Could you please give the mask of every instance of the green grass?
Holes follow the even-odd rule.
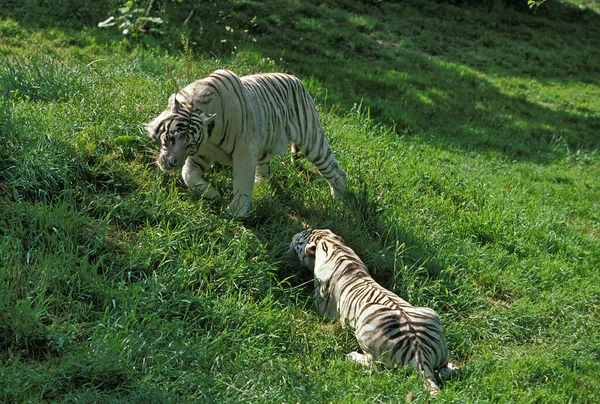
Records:
[[[357,347],[352,333],[317,317],[310,301],[311,276],[286,250],[291,237],[305,225],[331,228],[361,255],[378,281],[412,303],[434,308],[442,316],[453,361],[463,369],[461,376],[446,383],[437,402],[593,403],[600,395],[600,156],[598,151],[600,136],[600,9],[595,1],[548,2],[534,12],[430,2],[283,1],[276,9],[263,2],[231,0],[213,4],[169,3],[164,19],[170,23],[154,48],[122,41],[116,32],[94,28],[106,7],[59,1],[49,11],[41,4],[9,2],[0,19],[0,402],[402,402],[411,390],[419,403],[430,400],[417,376],[376,368],[366,370],[345,361],[345,354]],[[232,192],[231,169],[218,166],[207,175],[224,197],[212,203],[190,196],[178,175],[164,176],[153,163],[155,149],[141,127],[163,109],[170,92],[223,66],[242,74],[282,70],[299,75],[316,99],[328,138],[348,176],[350,196],[344,205],[332,204],[326,183],[305,160],[294,166],[287,155],[273,161],[273,179],[256,187],[252,216],[242,223],[225,214]]]

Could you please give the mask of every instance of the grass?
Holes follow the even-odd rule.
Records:
[[[431,306],[440,314],[448,336],[451,357],[463,370],[462,376],[445,383],[438,402],[594,402],[600,394],[599,274],[600,262],[600,136],[600,53],[596,48],[600,8],[593,2],[548,2],[534,12],[420,1],[407,2],[285,1],[276,9],[258,1],[225,1],[216,6],[172,3],[163,18],[170,23],[156,47],[138,46],[94,25],[107,17],[100,5],[87,9],[76,2],[57,2],[49,15],[41,5],[9,3],[0,20],[0,402],[401,402],[413,390],[416,403],[430,400],[417,376],[375,368],[366,370],[345,361],[345,354],[357,346],[352,333],[317,317],[310,302],[311,276],[286,250],[291,237],[305,225],[331,228],[360,254],[378,281],[414,304]],[[224,197],[212,203],[191,197],[178,177],[162,175],[153,163],[155,150],[141,126],[163,109],[169,93],[221,66],[242,74],[283,70],[300,76],[317,101],[327,136],[348,176],[349,199],[344,205],[331,204],[327,185],[308,162],[293,165],[287,155],[273,161],[272,180],[257,186],[251,218],[241,223],[223,212],[231,198],[231,169],[217,166],[208,175]]]

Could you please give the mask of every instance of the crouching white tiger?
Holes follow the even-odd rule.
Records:
[[[160,147],[157,163],[162,170],[167,171],[182,167],[182,176],[185,183],[192,190],[201,193],[206,199],[214,199],[220,195],[204,178],[204,174],[213,160],[233,167],[233,199],[229,209],[240,218],[246,215],[251,205],[254,182],[268,176],[270,158],[282,152],[291,142],[293,152],[296,145],[308,160],[312,162],[330,185],[332,196],[343,198],[346,173],[340,168],[324,135],[314,102],[299,79],[293,76],[280,73],[262,74],[239,77],[231,71],[217,70],[205,78],[192,83],[170,96],[167,109],[146,126],[147,132]]]
[[[349,358],[367,367],[375,360],[382,361],[387,367],[400,366],[409,366],[416,369],[425,378],[425,385],[434,397],[439,391],[434,372],[438,372],[445,378],[458,369],[449,362],[446,337],[438,316],[431,308],[413,306],[393,293],[387,290],[374,281],[364,264],[351,248],[345,245],[341,238],[328,230],[316,230],[308,229],[294,236],[290,245],[304,265],[314,270],[315,295],[319,316],[324,314],[333,319],[339,318],[343,326],[353,329],[362,353],[354,352],[347,354]]]

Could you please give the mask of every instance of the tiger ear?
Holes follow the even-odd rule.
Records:
[[[159,142],[157,129],[158,125],[157,123],[159,118],[155,118],[154,120],[146,124],[145,124],[144,128],[147,133],[152,139],[153,141],[158,143]]]
[[[212,121],[216,115],[217,114],[207,114],[204,112],[203,111],[199,118],[201,119],[204,125],[205,125]]]
[[[191,109],[191,106],[186,103],[185,93],[181,96],[185,98],[183,98],[183,102],[180,102],[177,98],[178,93],[173,93],[169,98],[168,104],[168,108],[173,112],[176,112],[183,108],[190,109]]]
[[[314,258],[316,253],[316,243],[312,242],[313,243],[308,243],[305,248],[305,252],[306,256],[311,257],[309,258]]]
[[[176,93],[172,93],[168,100],[168,107],[170,110],[174,110],[179,108],[180,104],[177,100],[176,97]]]

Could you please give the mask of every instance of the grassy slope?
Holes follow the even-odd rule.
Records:
[[[412,302],[436,308],[445,323],[453,359],[465,370],[461,378],[447,382],[439,401],[590,402],[600,395],[599,371],[600,163],[598,148],[600,122],[599,13],[555,3],[534,15],[504,10],[489,14],[483,10],[417,1],[409,4],[289,1],[275,10],[252,1],[230,1],[194,14],[188,26],[181,25],[190,10],[174,10],[171,22],[188,35],[195,57],[179,53],[180,32],[169,33],[163,46],[171,52],[130,51],[114,44],[109,33],[49,20],[40,28],[17,6],[0,21],[0,286],[0,384],[3,401],[199,401],[310,402],[402,401],[409,390],[417,392],[417,402],[428,399],[416,377],[383,370],[364,370],[346,362],[343,355],[356,347],[351,334],[316,317],[309,302],[309,276],[286,252],[286,245],[303,224],[332,227],[365,259],[377,280]],[[221,213],[231,195],[230,169],[216,169],[209,175],[225,196],[213,204],[191,198],[176,177],[163,177],[152,164],[153,148],[139,126],[161,110],[172,90],[219,67],[229,67],[240,73],[285,70],[301,76],[319,103],[326,130],[355,195],[344,207],[331,207],[325,182],[304,162],[298,170],[285,158],[274,161],[274,180],[257,188],[253,218],[242,224]],[[76,10],[71,14],[82,20],[91,16]]]

